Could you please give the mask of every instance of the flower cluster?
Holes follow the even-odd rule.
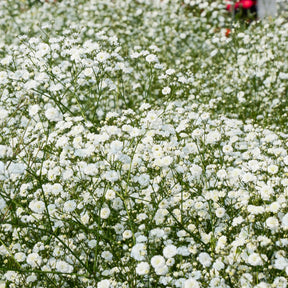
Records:
[[[258,287],[287,287],[288,263],[287,247],[288,215],[288,150],[286,116],[288,67],[284,60],[287,55],[287,24],[283,17],[271,22],[252,23],[246,31],[235,24],[228,38],[225,33],[228,14],[224,7],[205,1],[106,1],[65,1],[48,1],[30,6],[24,1],[14,6],[0,4],[0,12],[7,23],[0,19],[0,25],[7,35],[0,46],[0,250],[0,287],[95,287],[99,288],[142,287]]]

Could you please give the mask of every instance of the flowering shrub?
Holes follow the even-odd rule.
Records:
[[[287,244],[288,215],[287,97],[287,44],[287,24],[283,18],[268,22],[254,22],[246,31],[236,24],[232,27],[229,37],[224,36],[229,20],[225,6],[201,1],[72,1],[24,2],[0,6],[3,20],[0,24],[6,34],[0,49],[0,126],[2,132],[0,138],[0,287],[184,287],[286,287],[288,271]]]

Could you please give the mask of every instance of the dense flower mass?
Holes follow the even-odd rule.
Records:
[[[288,72],[287,57],[288,23],[285,17],[252,22],[248,27],[242,23],[232,23],[223,1],[139,1],[85,1],[7,1],[0,1],[0,28],[5,32],[0,37],[0,287],[87,287],[91,288],[150,287],[226,287],[287,287],[288,265],[288,201],[287,86]]]

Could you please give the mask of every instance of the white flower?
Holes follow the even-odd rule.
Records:
[[[244,220],[242,216],[237,216],[239,217],[234,218],[232,222],[232,226],[234,227],[244,222]]]
[[[273,196],[274,192],[273,187],[272,187],[268,185],[262,185],[259,189],[260,194],[262,199],[265,200],[269,200],[271,196],[272,194]]]
[[[34,274],[33,276],[33,274],[29,276],[26,278],[27,283],[32,283],[36,281],[37,280],[37,276]],[[1,285],[0,287],[1,288]]]
[[[273,282],[272,287],[283,288],[287,288],[287,282],[286,278],[285,278],[281,276],[280,277],[276,277]]]
[[[276,201],[272,203],[268,206],[270,207],[267,207],[267,210],[274,213],[277,213],[281,207],[280,203]]]
[[[105,172],[103,176],[103,178],[111,182],[114,182],[118,180],[119,178],[119,176],[117,172],[113,170],[108,170],[110,171]]]
[[[217,208],[215,212],[215,213],[218,218],[222,218],[225,214],[226,211],[225,208],[221,207],[219,208]]]
[[[266,219],[266,224],[269,229],[274,230],[278,228],[279,226],[279,222],[277,218],[275,217],[270,217]]]
[[[226,170],[222,169],[220,169],[217,173],[217,177],[222,180],[226,178],[227,177],[227,173]]]
[[[215,250],[219,252],[220,250],[224,248],[227,242],[227,237],[225,236],[221,236],[218,240],[216,245],[216,249]]]
[[[285,258],[280,256],[281,257],[276,258],[276,259],[273,266],[277,269],[279,270],[283,270],[287,268],[285,267],[288,267],[288,259]]]
[[[189,170],[190,170],[191,174],[193,178],[198,178],[202,175],[202,171],[203,171],[201,167],[199,165],[193,164],[192,164]]]
[[[50,48],[48,44],[44,43],[39,43],[38,48],[37,46],[37,50],[35,54],[36,58],[41,58],[50,52]]]
[[[132,247],[131,253],[131,257],[132,257],[136,260],[141,261],[145,260],[145,256],[147,255],[147,250],[146,250],[147,248],[145,244],[141,243],[138,243]]]
[[[10,174],[19,175],[24,173],[26,169],[26,165],[22,163],[14,163],[12,162],[9,166],[8,171]]]
[[[57,260],[56,266],[56,270],[62,273],[71,273],[73,270],[73,266],[69,264],[64,261],[60,261],[62,260],[58,261]]]
[[[105,199],[110,200],[114,199],[116,196],[115,192],[111,189],[108,189],[105,194]]]
[[[145,58],[148,63],[157,62],[158,62],[158,60],[157,56],[153,54],[150,54],[145,57],[147,58]]]
[[[273,165],[269,165],[267,169],[267,171],[271,174],[276,174],[277,173],[279,168],[278,167],[277,165],[271,164]]]
[[[13,271],[9,271],[5,273],[3,279],[4,277],[3,281],[5,279],[12,282],[17,281],[18,278],[19,280],[19,274],[17,272]],[[5,283],[5,287],[3,288],[6,288],[7,287]]]
[[[136,273],[139,275],[147,275],[149,273],[150,267],[148,263],[146,262],[141,262],[137,264],[136,269]]]
[[[29,108],[29,116],[32,117],[37,114],[40,109],[40,106],[37,104],[33,105],[32,104]]]
[[[21,252],[19,252],[15,254],[14,257],[15,258],[17,262],[21,262],[25,261],[26,257],[25,253]]]
[[[165,258],[163,256],[159,255],[156,255],[152,257],[151,260],[151,264],[153,268],[161,267],[165,265]]]
[[[45,115],[48,120],[56,122],[61,121],[63,118],[61,113],[57,109],[52,107],[53,108],[49,108],[45,111]]]
[[[222,270],[223,268],[224,270],[225,265],[224,264],[221,260],[217,259],[213,264],[213,268],[217,270],[218,271]]]
[[[152,149],[153,157],[158,158],[162,157],[163,155],[163,151],[161,145],[153,145]]]
[[[168,75],[171,75],[175,73],[175,69],[167,69],[165,73]]]
[[[6,121],[4,120],[8,117],[9,113],[8,111],[0,107],[0,123],[4,121]]]
[[[161,158],[156,158],[154,162],[155,165],[161,167],[167,167],[173,162],[173,158],[170,156],[165,156]]]
[[[70,200],[66,202],[65,201],[63,211],[69,213],[73,212],[76,209],[77,205],[75,201],[74,200]]]
[[[137,180],[139,184],[143,187],[149,186],[148,185],[150,181],[150,177],[149,174],[141,174],[138,178]]]
[[[59,195],[62,191],[63,193],[63,188],[61,184],[57,183],[56,183],[52,185],[51,188],[51,193],[56,196]]]
[[[169,270],[167,265],[163,265],[163,266],[156,267],[155,269],[155,273],[158,275],[165,275],[167,274]]]
[[[221,134],[217,131],[212,131],[207,134],[205,140],[206,138],[206,143],[209,144],[214,144],[219,141],[220,141],[221,137]]]
[[[88,77],[89,76],[93,75],[93,68],[89,67],[85,69],[84,68],[83,74]]]
[[[0,195],[0,212],[6,208],[7,206],[6,202]]]
[[[257,253],[254,253],[250,254],[247,260],[248,263],[253,266],[258,266],[263,264],[262,260],[259,254]]]
[[[229,144],[225,145],[224,145],[222,149],[222,150],[225,154],[229,154],[233,152],[233,147]]]
[[[109,153],[114,154],[116,154],[120,152],[123,148],[123,143],[121,141],[117,140],[113,141],[110,145],[110,148]]]
[[[111,261],[113,258],[113,254],[109,251],[104,251],[101,253],[101,257],[107,261]]]
[[[24,85],[24,89],[28,90],[38,88],[36,87],[40,84],[36,81],[34,80],[31,80],[27,81]]]
[[[105,62],[110,56],[109,53],[105,52],[99,52],[96,56],[97,61],[101,62]]]
[[[200,288],[200,286],[198,282],[196,282],[198,281],[192,278],[190,278],[186,280],[185,281],[183,284],[182,288]]]
[[[177,247],[174,245],[167,245],[163,250],[163,254],[165,258],[170,258],[174,257],[177,253]]]
[[[167,86],[168,87],[164,87],[162,90],[162,94],[165,95],[170,94],[171,90],[171,88]]]
[[[105,208],[102,208],[100,212],[100,216],[102,219],[106,219],[110,216],[110,212],[111,212],[109,208],[107,207],[103,207]]]
[[[281,220],[282,224],[281,222],[281,225],[284,230],[288,230],[288,213],[286,213]]]
[[[128,239],[132,237],[133,235],[132,231],[130,230],[125,230],[122,235],[123,239]]]
[[[45,208],[45,203],[42,201],[33,201],[29,203],[29,207],[33,212],[41,214],[44,212]]]
[[[205,267],[209,267],[211,265],[212,261],[212,259],[209,254],[205,252],[201,252],[198,257],[200,263]]]
[[[88,242],[88,246],[92,249],[96,247],[97,243],[98,242],[94,239],[93,239]]]
[[[28,255],[26,261],[28,264],[34,268],[35,268],[41,265],[42,261],[42,259],[38,253],[32,253]]]
[[[108,279],[104,279],[106,280],[103,280],[97,283],[97,288],[110,288],[110,281]]]

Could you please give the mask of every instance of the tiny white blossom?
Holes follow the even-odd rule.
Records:
[[[250,265],[254,266],[258,266],[263,264],[263,262],[259,254],[257,253],[254,253],[250,254],[247,260]]]
[[[62,273],[71,273],[73,270],[73,266],[69,264],[64,261],[60,261],[62,260],[58,261],[57,260],[56,266],[56,270]]]
[[[167,86],[168,87],[164,87],[162,90],[162,94],[165,95],[170,94],[171,90],[171,88]]]
[[[101,281],[97,283],[97,288],[110,288],[111,286],[110,285],[110,281],[107,279],[103,280],[101,280]]]
[[[163,250],[163,254],[165,258],[170,258],[174,257],[177,253],[177,247],[174,245],[167,245]]]
[[[209,254],[205,252],[201,252],[198,257],[200,263],[205,267],[209,267],[211,265],[212,261],[212,259]]]
[[[102,219],[106,219],[109,218],[111,212],[109,208],[107,207],[103,207],[105,208],[102,208],[100,212],[100,216]]]
[[[75,201],[74,200],[70,200],[66,202],[65,201],[63,211],[66,212],[70,213],[74,211],[76,209],[77,205]]]
[[[185,281],[183,284],[182,288],[200,288],[200,285],[197,280],[193,278],[190,278],[186,280]]]
[[[139,275],[147,275],[149,273],[150,267],[148,263],[146,262],[141,262],[137,264],[136,269],[136,273]]]

